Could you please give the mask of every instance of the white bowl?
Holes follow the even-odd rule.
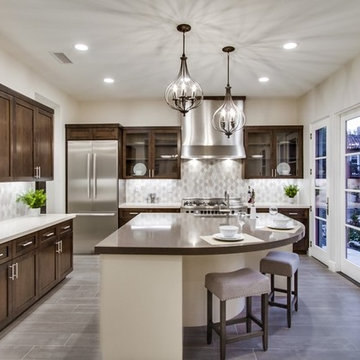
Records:
[[[284,227],[286,226],[290,219],[284,218],[277,218],[279,219],[274,219],[273,222],[275,226]]]
[[[238,228],[237,226],[227,225],[222,225],[220,226],[219,227],[220,233],[225,237],[234,237],[238,230]]]

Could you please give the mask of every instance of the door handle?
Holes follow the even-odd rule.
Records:
[[[298,213],[296,212],[290,212],[289,215],[298,215]]]
[[[61,241],[60,241],[56,243],[56,253],[60,254],[62,251],[61,245]]]
[[[89,152],[87,155],[87,187],[88,197],[90,200],[91,196],[90,189],[91,185],[90,180],[91,182],[90,177],[90,158],[91,154]]]
[[[129,212],[129,215],[137,215],[140,213],[136,212]]]
[[[97,195],[97,185],[96,168],[96,153],[94,153],[93,156],[93,198],[95,199]]]
[[[18,263],[13,264],[15,265],[15,275],[14,273],[15,279],[18,279],[19,273],[18,267]]]
[[[0,253],[0,258],[4,256],[4,253]]]
[[[329,215],[329,199],[327,196],[326,203],[326,214]]]
[[[49,233],[44,236],[49,237],[55,235],[55,233],[53,232],[51,232]]]
[[[9,277],[9,279],[14,280],[14,275],[15,277],[14,272],[14,265],[15,264],[11,265],[10,264],[9,269],[11,273]]]
[[[63,251],[63,245],[62,247],[63,244],[61,239],[60,244],[60,253],[64,252]]]
[[[41,166],[38,166],[38,178],[41,178]]]
[[[65,230],[66,230],[70,228],[70,225],[66,225],[68,226],[65,226],[60,229]]]

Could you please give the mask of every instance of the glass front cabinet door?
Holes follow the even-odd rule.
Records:
[[[245,174],[244,178],[303,178],[303,126],[273,126],[269,127],[261,126],[249,126],[245,127],[244,134],[246,154],[245,165]]]
[[[158,128],[148,128],[124,129],[123,134],[123,178],[151,178],[174,179],[180,179],[181,137],[180,128],[176,127],[160,127]]]

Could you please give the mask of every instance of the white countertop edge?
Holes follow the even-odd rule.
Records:
[[[171,208],[178,209],[181,207],[181,203],[180,202],[176,203],[136,203],[126,202],[128,203],[123,203],[119,204],[119,208]]]
[[[0,221],[0,244],[7,242],[12,240],[26,235],[43,229],[50,226],[75,218],[77,216],[74,214],[43,214],[39,216],[24,216]]]
[[[271,206],[275,206],[279,208],[310,208],[310,205],[306,204],[297,203],[293,204],[287,203],[255,203],[255,208],[268,208]],[[250,203],[249,205],[248,203],[248,207],[251,207]]]

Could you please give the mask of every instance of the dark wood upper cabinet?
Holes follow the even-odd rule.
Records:
[[[181,131],[179,127],[161,127],[157,128],[125,128],[123,132],[123,178],[142,178],[179,179],[181,176]]]
[[[2,136],[2,140],[0,144],[0,181],[22,181],[51,180],[53,176],[53,110],[35,101],[0,84],[0,132]]]
[[[246,156],[244,170],[244,178],[248,179],[255,178],[303,178],[303,126],[246,126],[244,132],[244,139],[246,152]]]
[[[1,136],[0,147],[0,179],[7,181],[9,180],[11,175],[10,170],[10,128],[12,112],[12,108],[11,106],[12,100],[12,96],[0,91],[0,132]]]
[[[66,124],[66,139],[69,140],[118,140],[120,132],[120,125],[113,123],[109,124],[108,122],[103,124]]]

